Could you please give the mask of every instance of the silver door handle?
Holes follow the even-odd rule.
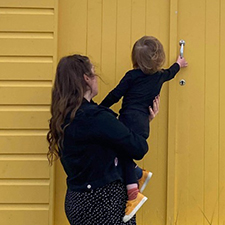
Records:
[[[180,57],[183,58],[184,50],[185,41],[184,40],[180,40],[179,45],[180,43],[181,48],[180,49]]]

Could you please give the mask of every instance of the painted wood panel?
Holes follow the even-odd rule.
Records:
[[[59,10],[60,8],[58,22],[59,29],[58,36],[58,57],[60,58],[68,54],[78,53],[82,54],[86,53],[86,49],[87,31],[86,27],[87,23],[87,13],[85,13],[87,9],[87,0],[80,1],[78,0],[75,0],[71,1],[59,1]],[[65,46],[63,48],[59,47],[61,46]]]
[[[219,56],[219,71],[220,71],[218,92],[219,104],[219,111],[218,118],[219,116],[218,135],[218,171],[219,169],[218,178],[218,211],[219,215],[218,224],[221,225],[225,223],[225,193],[224,189],[225,185],[225,171],[224,167],[225,163],[225,151],[224,153],[225,145],[225,140],[224,136],[225,132],[225,97],[224,99],[225,94],[224,85],[225,79],[224,75],[225,71],[224,61],[225,55],[225,43],[222,41],[225,40],[225,2],[221,0],[220,5],[220,12],[219,10],[220,20],[219,26],[220,32],[220,39],[219,44],[220,42],[219,49],[220,49]]]
[[[167,210],[166,206],[166,202],[167,194],[165,190],[167,189],[167,167],[168,141],[168,133],[167,129],[168,119],[168,98],[169,94],[168,89],[168,83],[164,83],[161,93],[161,99],[160,112],[158,116],[152,122],[150,127],[151,129],[150,137],[148,141],[149,145],[149,152],[144,159],[144,168],[150,169],[153,173],[152,180],[145,192],[149,199],[146,203],[146,207],[142,211],[143,214],[141,224],[164,224]],[[161,1],[147,0],[145,8],[145,22],[145,26],[146,34],[154,36],[158,38],[163,44],[166,56],[166,63],[164,64],[164,68],[169,67],[169,36],[169,18],[170,16],[169,11],[170,1]]]
[[[5,84],[3,85],[2,86],[0,82],[0,104],[5,105],[49,105],[51,100],[51,87],[52,87],[51,83],[46,83],[48,84],[42,83],[36,83],[30,84],[24,83],[20,84],[16,83],[12,84],[12,82]],[[18,96],[20,96],[19,100]]]
[[[0,57],[0,80],[20,80],[20,81],[24,80],[31,81],[35,80],[39,81],[42,80],[46,80],[51,81],[52,77],[53,65],[53,59],[50,57]]]
[[[5,9],[0,9],[0,15],[1,21],[0,26],[0,30],[6,32],[11,32],[9,31],[18,32],[16,31],[32,32],[36,31],[43,32],[49,32],[53,31],[54,27],[54,10],[52,9],[19,9],[3,8]]]
[[[50,114],[49,110],[43,110],[35,107],[31,110],[22,108],[16,108],[13,112],[10,108],[7,112],[7,108],[5,106],[4,111],[0,110],[0,117],[5,119],[3,120],[2,120],[0,125],[0,129],[33,129],[31,130],[40,129],[47,129],[48,127],[48,123],[47,121],[49,120]]]
[[[21,182],[17,182],[9,181],[11,182],[6,182],[2,181],[4,182],[0,182],[0,189],[1,193],[10,193],[10,195],[7,195],[1,196],[0,202],[4,204],[23,204],[28,203],[33,204],[33,203],[37,204],[41,204],[45,203],[45,204],[49,203],[49,185],[47,182],[39,181],[31,182],[27,181]],[[41,193],[39,194],[37,196],[37,193]]]
[[[53,48],[54,42],[52,33],[25,33],[27,34],[21,33],[1,33],[0,36],[0,46],[1,50],[0,55],[3,56],[52,56],[53,54]]]
[[[48,209],[45,205],[42,210],[41,206],[36,206],[36,208],[32,207],[27,207],[20,209],[18,209],[18,205],[16,208],[16,206],[14,207],[11,206],[7,208],[0,209],[0,215],[1,221],[7,221],[8,224],[14,224],[18,225],[31,224],[33,225],[48,224],[49,216]]]
[[[47,145],[46,138],[47,130],[46,132],[42,131],[39,132],[35,130],[36,131],[20,131],[16,130],[16,131],[9,130],[5,130],[0,133],[0,144],[1,142],[0,154],[46,154]]]
[[[1,120],[0,131],[0,140],[1,144],[0,151],[0,224],[11,225],[17,224],[25,225],[29,224],[46,225],[53,225],[53,168],[49,167],[46,156],[47,149],[46,136],[50,114],[49,109],[51,94],[51,89],[54,72],[57,51],[56,47],[57,41],[57,1],[50,0],[46,1],[26,1],[2,0],[0,4],[0,85],[0,116]]]
[[[46,179],[50,178],[49,165],[48,167],[47,160],[45,156],[46,155],[36,156],[38,155],[33,156],[25,155],[26,156],[16,155],[1,155],[0,158],[0,175],[1,179]],[[10,192],[6,194],[10,195]]]
[[[1,0],[0,5],[0,7],[20,8],[54,8],[55,6],[54,0],[37,0],[39,1],[33,0],[28,0],[30,1],[24,0],[20,0],[19,2],[16,0]]]

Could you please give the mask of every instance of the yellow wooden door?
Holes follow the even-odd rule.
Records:
[[[127,70],[131,69],[131,50],[135,41],[144,35],[153,35],[160,39],[164,46],[167,57],[167,64],[164,66],[168,66],[169,48],[169,37],[170,13],[169,15],[170,2],[163,0],[98,0],[68,0],[59,2],[58,58],[68,54],[78,53],[88,55],[94,64],[98,73],[104,81],[99,83],[99,94],[95,100],[99,103],[105,96],[120,80]],[[166,218],[167,182],[167,127],[168,119],[167,115],[168,99],[168,84],[163,86],[161,102],[161,111],[159,116],[152,124],[152,132],[149,140],[150,150],[143,161],[138,162],[141,166],[150,169],[154,174],[151,183],[148,187],[145,192],[149,199],[137,215],[137,220],[139,225],[144,224],[165,224]],[[59,161],[56,166],[55,177],[55,225],[68,224],[64,211],[64,200],[66,188],[65,174]],[[120,103],[112,108],[117,112],[120,107]]]
[[[184,55],[189,63],[188,68],[182,70],[176,78],[175,82],[171,82],[169,86],[169,124],[168,131],[169,135],[168,164],[167,217],[167,224],[180,224],[184,225],[201,224],[207,224],[220,225],[225,224],[225,156],[224,152],[225,146],[225,122],[224,118],[225,108],[225,90],[223,86],[225,80],[224,76],[225,68],[224,60],[225,48],[225,2],[217,0],[196,1],[172,0],[170,16],[171,20],[170,35],[170,57],[174,58],[179,49],[179,39],[185,39]],[[187,82],[182,87],[178,82],[183,79]]]
[[[0,122],[0,225],[52,225],[53,211],[52,205],[54,191],[53,188],[52,171],[48,165],[46,157],[47,146],[46,139],[46,135],[48,128],[48,120],[50,116],[49,109],[53,74],[56,58],[57,1],[51,0],[33,0],[29,1],[25,0],[0,0]]]

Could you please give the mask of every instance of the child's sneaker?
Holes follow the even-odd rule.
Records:
[[[123,218],[123,222],[126,222],[130,220],[136,213],[141,207],[147,199],[148,198],[144,196],[144,195],[139,192],[136,199],[132,200],[128,200],[126,205],[125,216]]]
[[[147,185],[153,174],[152,173],[148,171],[143,169],[142,172],[142,176],[138,181],[139,189],[142,194],[143,191]]]

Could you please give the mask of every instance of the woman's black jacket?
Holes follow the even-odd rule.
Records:
[[[129,157],[133,159],[141,160],[148,150],[148,146],[146,140],[141,136],[132,132],[116,118],[116,114],[111,110],[102,106],[100,106],[91,101],[84,100],[81,106],[76,113],[75,119],[65,129],[63,145],[61,152],[61,162],[67,175],[67,184],[69,189],[80,192],[86,191],[100,187],[117,180],[123,181],[122,170],[122,162],[123,157]],[[70,122],[70,114],[67,115],[64,126]]]

